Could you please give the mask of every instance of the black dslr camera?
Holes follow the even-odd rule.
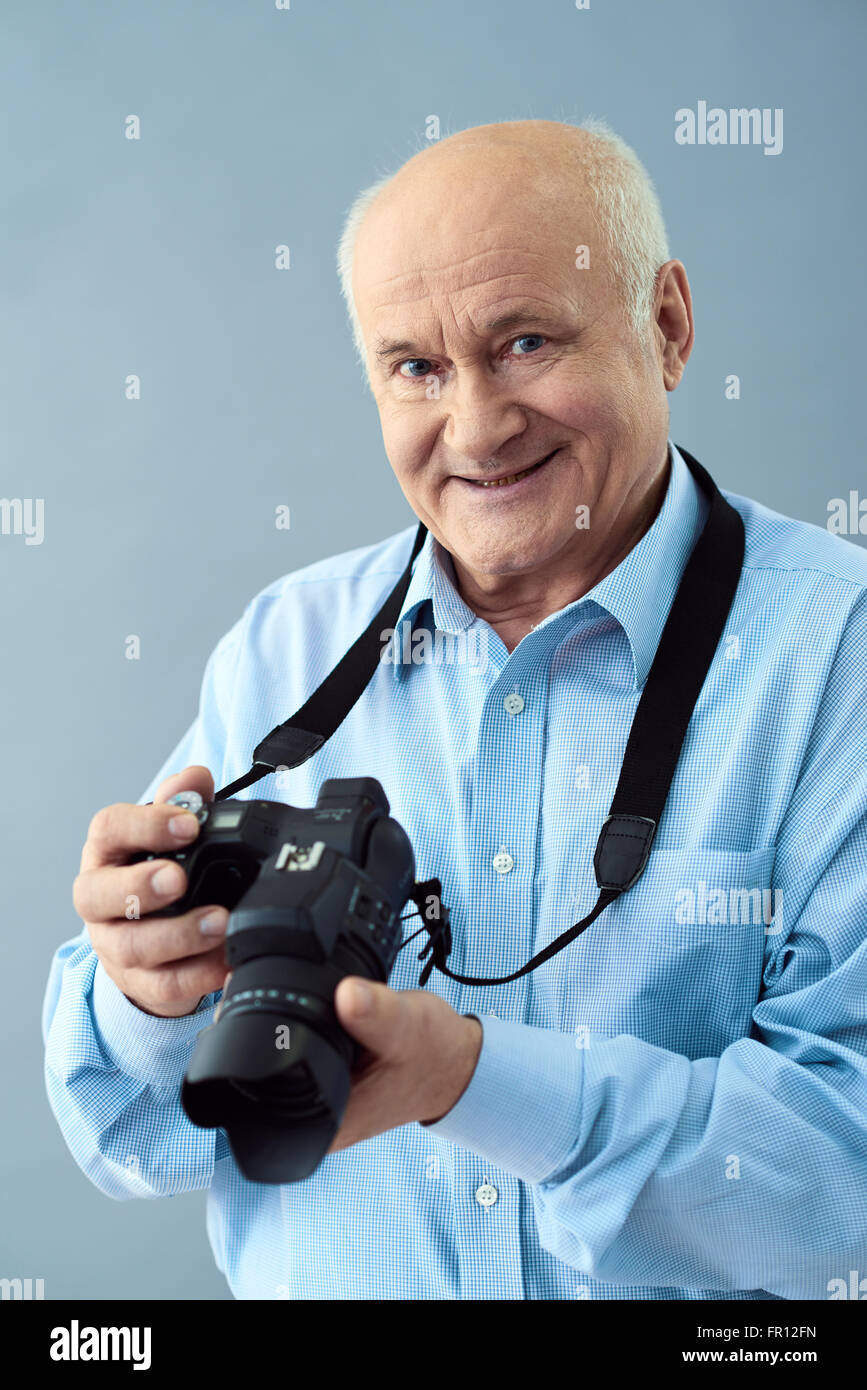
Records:
[[[348,973],[386,982],[401,942],[401,908],[413,894],[415,869],[412,847],[404,830],[389,814],[389,803],[377,779],[326,779],[311,810],[265,801],[227,800],[206,804],[192,792],[171,799],[198,815],[202,830],[190,848],[170,856],[188,872],[188,891],[170,910],[171,916],[215,902],[231,910],[225,943],[226,961],[232,973],[213,1026],[202,1031],[183,1083],[181,1098],[186,1115],[199,1127],[224,1129],[241,1172],[253,1182],[286,1183],[309,1177],[325,1154],[342,1118],[359,1049],[339,1024],[332,1002],[337,983]]]

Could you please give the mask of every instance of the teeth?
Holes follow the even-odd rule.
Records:
[[[473,480],[477,485],[485,488],[505,486],[513,483],[524,476],[537,467],[546,460],[541,460],[518,473],[502,479],[487,481]]]
[[[477,484],[485,488],[498,487],[508,485],[514,482],[520,477],[524,476],[524,472],[501,479],[489,481],[483,481]],[[525,472],[530,471],[525,469]]]

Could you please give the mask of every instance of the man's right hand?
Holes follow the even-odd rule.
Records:
[[[172,795],[194,789],[208,802],[214,797],[214,781],[207,767],[193,766],[161,783],[152,806],[120,803],[101,809],[92,820],[73,891],[74,907],[87,926],[93,948],[107,974],[131,1002],[146,1013],[171,1018],[193,1013],[204,995],[222,988],[227,974],[223,944],[229,913],[220,906],[203,907],[179,916],[163,917],[159,911],[184,895],[188,881],[182,866],[163,858],[129,865],[129,859],[138,852],[172,853],[194,842],[200,827],[193,813],[165,804]]]

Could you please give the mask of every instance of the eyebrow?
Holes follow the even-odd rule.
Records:
[[[539,312],[534,306],[527,304],[489,321],[482,326],[482,332],[491,333],[530,324],[543,328],[562,327],[562,320]],[[412,340],[381,338],[374,354],[377,361],[383,363],[396,356],[411,356],[418,353],[416,345]]]

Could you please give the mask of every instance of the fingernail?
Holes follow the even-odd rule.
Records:
[[[180,891],[183,887],[184,878],[181,870],[175,865],[164,865],[152,875],[151,886],[155,893],[162,896],[166,896]]]
[[[197,835],[199,826],[198,818],[188,812],[186,812],[170,819],[168,824],[171,834],[181,841],[189,841]]]
[[[228,913],[223,909],[217,909],[208,913],[199,923],[201,934],[208,936],[218,936],[225,933],[228,920]]]

